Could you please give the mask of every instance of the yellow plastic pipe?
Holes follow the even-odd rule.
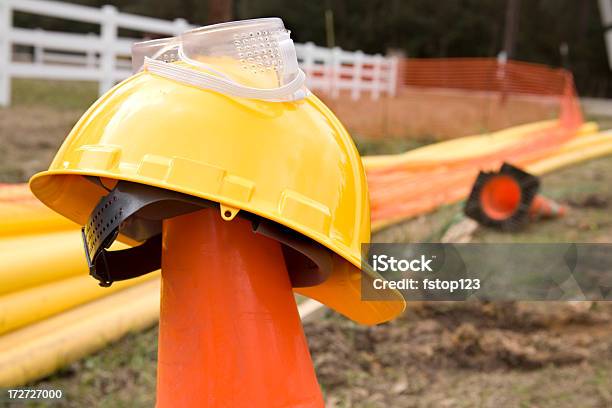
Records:
[[[0,334],[8,332],[59,313],[76,306],[110,294],[125,288],[159,276],[159,271],[136,278],[120,282],[116,282],[109,288],[101,288],[94,279],[87,275],[81,275],[12,293],[0,297]]]
[[[525,166],[527,171],[537,175],[544,174],[566,166],[574,165],[584,161],[601,157],[612,154],[612,132],[607,132],[600,135],[604,136],[603,140],[594,140],[590,143],[578,146],[574,150],[569,146],[564,147],[561,151],[551,156]]]
[[[559,151],[572,151],[588,145],[588,146],[592,146],[610,141],[612,137],[612,132],[609,130],[607,130],[602,132],[593,134],[585,134],[570,141],[560,146]]]
[[[0,237],[43,232],[63,230],[77,229],[78,225],[54,212],[45,206],[34,197],[30,191],[27,184],[0,184]]]
[[[87,268],[80,231],[75,230],[42,234],[0,238],[0,295],[59,280],[79,274],[87,274]]]
[[[159,314],[160,285],[158,278],[121,291],[0,337],[0,387],[16,387],[43,377],[72,362],[102,348],[109,343],[118,339],[129,332],[141,330],[151,326],[157,321]]]
[[[469,158],[497,151],[529,135],[532,132],[554,127],[558,121],[548,120],[516,126],[494,132],[463,137],[436,143],[428,145],[399,154],[389,155],[365,156],[362,160],[366,169],[371,170],[416,161],[446,161]]]
[[[549,128],[553,128],[557,125],[557,121],[543,121],[512,127],[491,133],[464,137],[432,144],[408,151],[402,154],[388,155],[366,156],[362,158],[366,171],[374,171],[404,164],[423,162],[439,162],[442,166],[444,162],[474,158],[506,149],[518,141],[531,137],[533,132],[539,131]],[[577,131],[575,135],[579,136],[598,132],[598,125],[594,122],[586,122]]]

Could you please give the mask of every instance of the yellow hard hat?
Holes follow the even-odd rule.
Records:
[[[405,303],[399,292],[392,290],[379,291],[381,301],[361,301],[361,279],[371,281],[379,276],[368,267],[361,273],[361,244],[370,241],[370,215],[366,179],[359,155],[349,135],[333,113],[314,95],[303,95],[288,102],[274,102],[253,98],[239,97],[201,88],[159,75],[146,69],[119,84],[93,104],[70,132],[47,171],[35,175],[29,182],[33,193],[50,208],[89,229],[85,234],[86,242],[108,239],[110,232],[100,238],[95,237],[106,227],[96,220],[128,196],[137,198],[147,205],[164,199],[197,207],[197,200],[219,206],[222,217],[229,221],[237,215],[261,221],[255,229],[275,238],[313,261],[319,270],[327,262],[330,271],[319,272],[320,278],[312,279],[292,275],[296,292],[315,299],[360,323],[373,324],[389,320],[403,311]],[[142,239],[142,235],[128,229],[122,230],[116,224],[120,239],[133,243]],[[117,208],[106,220],[109,231],[120,215]],[[108,242],[96,242],[89,247],[90,252],[106,246]],[[317,254],[327,253],[330,261],[317,262]],[[288,260],[288,271],[297,266]],[[166,63],[173,66],[186,63]]]

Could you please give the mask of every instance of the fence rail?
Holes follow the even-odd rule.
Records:
[[[38,78],[42,79],[95,81],[99,83],[99,94],[105,93],[115,83],[131,75],[129,60],[132,44],[141,39],[120,37],[119,28],[172,37],[192,27],[184,18],[169,21],[118,12],[112,5],[95,8],[52,1],[34,0],[0,0],[0,106],[9,106],[11,98],[11,78]],[[395,58],[386,58],[379,55],[368,55],[361,52],[350,52],[337,48],[330,49],[307,43],[296,45],[296,52],[301,66],[307,74],[309,88],[329,93],[333,97],[338,97],[342,90],[349,91],[353,99],[358,99],[367,91],[374,100],[383,94],[395,95],[398,63]],[[100,34],[86,33],[81,34],[45,31],[38,29],[26,29],[13,26],[13,16],[15,11],[98,24],[100,28]],[[25,46],[33,49],[30,54],[15,53],[15,46]]]

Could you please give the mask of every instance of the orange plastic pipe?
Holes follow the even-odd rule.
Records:
[[[225,222],[217,210],[207,209],[164,221],[162,263],[162,288],[158,354],[157,407],[172,407],[325,407],[315,374],[293,295],[280,244],[275,241],[252,232],[250,222],[240,218]]]

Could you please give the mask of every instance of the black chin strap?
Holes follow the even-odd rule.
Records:
[[[112,191],[101,199],[90,215],[88,222],[81,230],[90,274],[99,281],[101,286],[110,286],[112,282],[133,278],[161,268],[161,221],[165,218],[170,218],[206,207],[206,201],[171,191],[140,184],[120,181]],[[107,251],[120,232],[136,241],[145,241],[141,245],[123,250]]]
[[[88,222],[82,229],[82,236],[90,274],[99,281],[100,286],[109,287],[113,282],[137,277],[161,268],[161,236],[163,219],[175,217],[208,207],[218,207],[216,203],[172,191],[131,182],[119,181],[114,189],[101,199],[90,215]],[[332,255],[327,249],[303,236],[294,233],[289,229],[246,213],[245,216],[252,221],[254,232],[284,243],[283,252],[293,287],[312,286],[321,283],[329,276],[332,266]],[[122,250],[107,251],[120,233],[137,241],[144,241],[141,245]]]

